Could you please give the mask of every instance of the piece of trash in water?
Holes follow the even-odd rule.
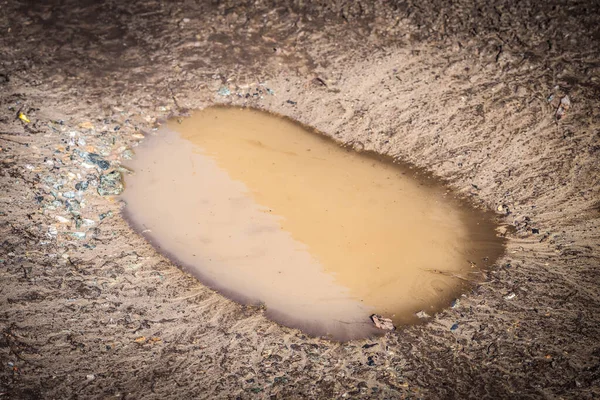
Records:
[[[221,87],[218,91],[217,93],[222,96],[227,96],[231,95],[231,92],[229,88],[227,87]]]
[[[431,316],[422,310],[414,314],[420,319],[426,319],[431,317]]]
[[[571,102],[568,95],[566,95],[562,98],[561,98],[559,106],[556,112],[556,119],[559,120],[563,117],[566,112],[570,107],[571,106]]]
[[[18,113],[18,118],[22,121],[26,123],[30,123],[31,122],[25,114],[21,112]]]
[[[456,331],[454,330],[458,329],[459,325],[458,323],[454,323],[451,327],[450,330],[452,331]]]
[[[370,317],[374,324],[378,329],[387,330],[393,331],[395,328],[391,319],[383,317],[383,316],[375,314],[374,314],[370,316]]]
[[[504,297],[505,300],[510,300],[516,297],[516,294],[515,293],[511,293],[505,296]]]

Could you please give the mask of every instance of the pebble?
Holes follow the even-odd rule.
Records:
[[[370,316],[370,317],[374,324],[378,329],[387,330],[395,330],[395,327],[391,319],[383,317],[383,316],[375,314],[374,314]]]
[[[122,176],[121,172],[117,171],[113,171],[100,177],[100,182],[97,191],[101,196],[118,195],[122,193],[124,189],[124,185],[122,181]]]
[[[226,96],[224,97],[231,95],[231,92],[229,88],[225,87],[221,87],[218,91],[217,93],[222,96]]]
[[[75,189],[77,189],[79,191],[85,191],[88,187],[89,184],[88,181],[82,181],[77,183],[76,182]]]
[[[66,224],[70,222],[71,221],[67,218],[60,216],[56,216],[55,218],[59,223]]]

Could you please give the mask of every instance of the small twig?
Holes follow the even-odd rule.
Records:
[[[15,143],[28,147],[29,145],[29,143],[25,143],[10,139],[6,138],[0,137],[0,140],[4,140],[10,142]]]
[[[495,62],[497,63],[498,62],[501,55],[503,51],[503,46],[501,45],[497,47],[499,48],[499,50],[495,58]]]

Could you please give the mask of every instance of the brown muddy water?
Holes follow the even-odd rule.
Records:
[[[375,312],[390,318],[398,325],[418,322],[416,312],[423,311],[430,315],[447,306],[476,280],[480,269],[492,264],[503,251],[503,241],[495,234],[495,226],[490,216],[457,200],[441,184],[417,177],[410,170],[383,159],[344,148],[311,129],[285,118],[258,110],[229,107],[212,107],[194,113],[190,118],[170,122],[138,147],[134,160],[127,166],[136,172],[126,178],[125,214],[132,225],[158,249],[204,283],[243,303],[264,304],[268,316],[285,325],[299,328],[310,334],[344,340],[369,336],[375,331],[368,317]]]

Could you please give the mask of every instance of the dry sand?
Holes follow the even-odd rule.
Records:
[[[443,1],[387,2],[207,2],[175,1],[101,2],[67,0],[35,2],[0,2],[0,374],[0,393],[8,398],[440,398],[598,398],[600,394],[599,194],[600,116],[600,5],[596,2]],[[237,305],[183,273],[130,229],[120,215],[121,204],[97,193],[110,189],[106,176],[131,155],[130,150],[163,119],[217,103],[247,105],[288,115],[360,150],[373,150],[412,163],[418,172],[435,175],[477,207],[494,210],[509,224],[507,252],[480,284],[453,308],[438,313],[428,324],[408,327],[377,339],[340,343],[315,339],[267,320],[261,309]],[[555,117],[561,99],[568,94],[571,105],[560,121]],[[21,111],[30,122],[15,118]]]

